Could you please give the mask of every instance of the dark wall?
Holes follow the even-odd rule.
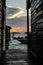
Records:
[[[40,58],[38,59],[43,58],[43,52],[42,54],[43,50],[43,4],[42,6],[43,2],[42,0],[31,0],[31,25],[32,29],[31,36],[31,44],[32,52],[33,52],[36,54],[37,58]]]
[[[10,29],[7,25],[6,28],[6,32],[5,30],[6,34],[5,36],[6,38],[6,48],[8,48],[10,39],[11,35],[10,37]]]

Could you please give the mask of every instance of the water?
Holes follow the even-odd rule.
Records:
[[[11,39],[11,41],[9,43],[9,49],[21,49],[22,50],[27,51],[27,44],[23,44],[17,40]]]

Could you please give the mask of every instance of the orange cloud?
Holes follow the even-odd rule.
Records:
[[[27,29],[24,27],[25,28],[22,27],[11,27],[13,28],[9,31],[14,32],[23,32]]]
[[[16,32],[16,30],[13,26],[10,31],[12,32]]]
[[[26,32],[27,30],[27,28],[25,27],[11,27],[13,28],[9,31],[14,32]],[[31,26],[29,26],[29,32],[31,32]]]

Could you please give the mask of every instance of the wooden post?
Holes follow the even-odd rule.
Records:
[[[2,2],[1,6],[2,4],[2,18],[1,29],[1,65],[5,65],[5,0],[1,0]]]

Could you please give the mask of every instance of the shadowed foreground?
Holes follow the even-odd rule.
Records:
[[[18,49],[13,50],[15,49],[9,49],[11,50],[6,50],[6,64],[9,65],[28,65],[27,60],[27,51],[23,51]]]

